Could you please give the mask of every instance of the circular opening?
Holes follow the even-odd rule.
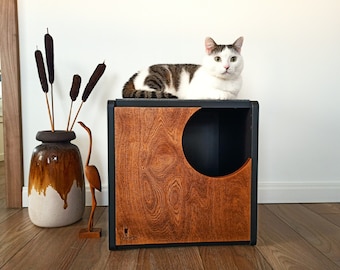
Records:
[[[182,139],[182,145],[185,156],[190,165],[196,170],[204,175],[216,177],[229,174],[240,168],[245,162],[250,154],[249,143],[248,120],[248,109],[212,108],[214,109],[201,109],[194,114],[188,121],[184,129]]]

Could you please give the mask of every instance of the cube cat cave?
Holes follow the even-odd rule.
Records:
[[[108,102],[109,206],[109,246],[110,250],[138,247],[216,244],[243,244],[252,245],[256,244],[257,228],[257,172],[258,140],[258,115],[259,107],[257,101],[239,100],[226,101],[194,100],[168,100],[122,99]]]

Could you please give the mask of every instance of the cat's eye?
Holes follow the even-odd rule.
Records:
[[[217,62],[221,62],[221,57],[217,56],[215,56],[214,60]]]
[[[231,57],[230,62],[236,62],[237,58],[238,57],[235,56]]]

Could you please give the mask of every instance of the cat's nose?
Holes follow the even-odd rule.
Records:
[[[228,70],[230,66],[228,65],[224,66],[225,69]]]

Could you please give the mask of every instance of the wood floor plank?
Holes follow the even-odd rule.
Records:
[[[259,269],[263,270],[272,269],[268,263],[263,257],[260,253],[255,246],[203,246],[199,248],[203,263],[205,269],[214,269],[225,270],[238,269],[250,269],[254,270]]]
[[[257,248],[272,267],[274,269],[318,269],[339,270],[338,266],[309,243],[300,235],[278,217],[264,205],[260,205],[258,215],[258,239]]]
[[[109,258],[106,265],[104,269],[126,270],[133,270],[137,269],[138,258],[139,250],[137,249],[132,249],[130,250],[125,250],[111,251],[110,254]]]
[[[339,227],[328,221],[323,218],[319,215],[307,208],[299,204],[288,204],[284,205],[268,205],[267,207],[288,224],[292,228],[297,232],[312,245],[317,249],[324,254],[334,262],[340,267],[340,231]]]
[[[78,239],[79,229],[86,227],[90,208],[86,208],[83,220],[75,224],[65,227],[49,229],[37,227],[30,222],[26,208],[8,212],[0,210],[0,231],[4,232],[0,237],[0,269],[7,269],[99,269],[122,269],[126,270],[145,269],[246,269],[324,269],[331,270],[340,269],[337,264],[339,257],[339,234],[340,228],[328,218],[328,215],[339,215],[339,204],[328,204],[288,205],[281,204],[277,205],[259,205],[258,217],[258,242],[256,246],[214,246],[132,249],[128,250],[110,251],[108,247],[108,233],[107,229],[108,215],[107,207],[101,207],[96,210],[94,223],[96,227],[101,227],[103,232],[101,239]]]
[[[37,228],[41,231],[25,246],[25,249],[21,250],[5,265],[7,269],[68,269],[84,244],[86,240],[84,239],[79,239],[78,234],[80,229],[86,227],[88,219],[84,219],[72,225],[58,228]],[[91,208],[86,208],[85,211],[84,216],[88,217]]]
[[[0,208],[5,208],[6,206],[6,200],[3,196],[3,198],[0,198]],[[1,190],[3,188],[1,187],[0,187]]]
[[[303,204],[304,207],[306,207],[331,222],[339,227],[340,227],[340,204]]]
[[[5,187],[5,183],[1,183],[0,181],[0,208],[6,208],[6,199],[5,192],[6,188]]]
[[[1,223],[13,215],[20,211],[22,211],[22,209],[18,208],[1,208],[0,206],[0,223]]]
[[[324,214],[322,215],[323,217],[337,226],[340,227],[340,214],[335,214],[329,213],[331,214]]]
[[[39,228],[32,224],[29,219],[27,209],[20,209],[19,211],[15,211],[15,214],[4,220],[0,224],[0,231],[2,232],[0,235],[0,268],[2,268],[6,263],[29,243],[34,237],[40,233]]]
[[[166,248],[154,248],[140,249],[138,259],[137,269],[154,270],[162,269],[195,270],[204,269],[198,248],[196,247],[174,247]]]
[[[317,213],[322,214],[340,214],[340,203],[311,203],[307,204],[301,204],[301,205],[310,209]]]
[[[0,208],[6,208],[7,205],[6,200],[6,191],[5,176],[4,161],[0,161]]]
[[[70,267],[70,269],[89,269],[94,270],[99,269],[97,270],[105,269],[110,253],[108,246],[108,228],[107,224],[108,218],[108,212],[106,207],[105,209],[99,218],[98,222],[94,223],[94,228],[102,228],[102,234],[100,238],[87,239],[85,243]],[[96,210],[95,215],[98,214]]]

